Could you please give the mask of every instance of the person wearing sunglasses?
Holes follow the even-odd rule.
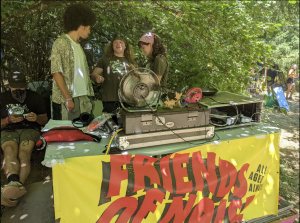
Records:
[[[155,34],[151,32],[148,32],[141,37],[138,43],[139,49],[140,47],[142,51],[148,58],[148,66],[157,76],[160,81],[160,83],[163,90],[166,87],[168,78],[168,73],[169,67],[167,59],[166,49],[165,48],[161,42],[159,37]]]

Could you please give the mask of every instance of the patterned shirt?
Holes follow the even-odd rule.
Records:
[[[52,48],[51,61],[51,73],[57,73],[61,72],[70,95],[73,95],[74,87],[73,85],[74,81],[74,55],[69,38],[64,34],[54,41]],[[52,101],[60,104],[65,102],[65,99],[62,93],[58,87],[54,79],[53,84],[52,97]],[[91,81],[88,81],[87,88],[87,96],[94,96],[94,93]],[[84,61],[85,65],[85,69],[87,69],[86,73],[89,74],[89,72],[86,57]]]

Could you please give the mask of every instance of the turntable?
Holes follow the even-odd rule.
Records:
[[[160,83],[155,73],[148,69],[144,68],[136,68],[125,74],[120,82],[118,95],[122,107],[120,110],[120,118],[118,122],[124,129],[117,134],[120,149],[131,149],[158,145],[175,143],[213,137],[214,133],[214,126],[207,126],[209,123],[210,109],[197,107],[174,107],[174,109],[162,108],[159,104],[161,93]],[[130,106],[124,107],[124,102]]]

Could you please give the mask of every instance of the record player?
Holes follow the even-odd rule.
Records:
[[[116,137],[119,144],[119,148],[124,149],[131,149],[151,146],[189,141],[213,137],[214,133],[214,126],[209,126],[210,109],[198,107],[175,107],[172,109],[159,106],[160,102],[161,90],[160,83],[155,73],[148,69],[144,68],[136,68],[125,74],[120,82],[118,94],[121,106],[119,113],[118,123],[123,130],[118,133]],[[111,119],[108,125],[113,126]],[[125,108],[124,103],[130,105]]]

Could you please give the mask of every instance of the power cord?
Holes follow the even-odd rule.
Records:
[[[253,130],[252,126],[251,122],[252,124],[252,119],[253,115],[257,114],[261,114],[261,112],[256,112],[255,114],[254,112],[250,118],[250,122],[251,130]]]
[[[147,105],[151,110],[152,113],[157,117],[160,122],[161,123],[166,127],[174,134],[178,136],[180,138],[185,142],[191,145],[191,144],[179,135],[176,133],[174,131],[164,124],[164,123],[160,118],[158,115],[156,115],[150,105],[146,102],[145,98],[141,95],[141,96]]]
[[[238,117],[239,115],[237,106],[233,103],[229,102],[230,105],[234,107],[236,111],[237,114],[236,117],[234,124],[232,126],[236,124],[238,119]],[[228,125],[227,123],[223,125],[219,125],[214,123],[210,121],[210,124],[220,127],[224,127]],[[214,99],[210,97],[207,97],[210,99],[220,104],[228,104],[228,103],[221,102]]]
[[[113,134],[113,135],[110,140],[107,148],[106,151],[105,155],[109,154],[111,144],[114,138],[117,134],[119,132],[124,129],[122,129],[122,128],[118,130]]]

